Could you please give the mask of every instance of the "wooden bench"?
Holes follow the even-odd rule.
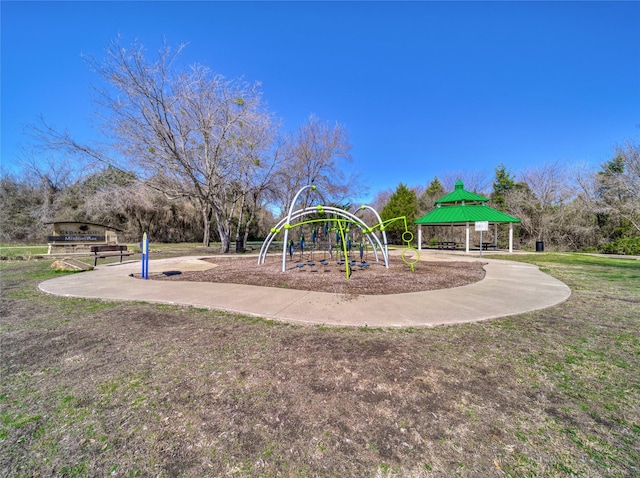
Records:
[[[120,256],[120,263],[122,263],[123,256],[129,256],[134,254],[134,252],[128,251],[127,245],[101,245],[99,246],[91,246],[91,252],[94,257],[94,267],[97,266],[97,259]]]
[[[490,242],[484,242],[478,247],[480,247],[484,250],[489,250],[489,248],[492,248],[493,250],[497,250],[497,246],[494,243]]]

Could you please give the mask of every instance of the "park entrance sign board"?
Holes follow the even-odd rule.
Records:
[[[81,253],[90,251],[91,246],[104,245],[118,245],[117,229],[104,225],[84,222],[62,221],[51,223],[53,227],[52,235],[48,235],[49,254],[64,253]]]

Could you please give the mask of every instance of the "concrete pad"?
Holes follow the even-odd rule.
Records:
[[[192,272],[205,271],[217,267],[217,265],[208,261],[199,258],[189,257],[184,258],[174,258],[159,260],[155,260],[149,261],[149,273],[159,273],[176,270],[183,272]],[[106,264],[106,267],[114,267],[121,266],[125,264],[129,265],[133,264],[137,265],[137,273],[141,273],[141,261],[127,261],[126,263],[120,264],[118,263]]]
[[[51,266],[52,269],[64,271],[86,271],[93,270],[94,266],[88,264],[77,259],[69,257],[63,257],[65,258],[54,261]]]
[[[542,272],[535,265],[484,258],[486,277],[477,283],[450,289],[387,295],[364,295],[342,294],[231,284],[142,280],[131,275],[141,273],[140,261],[99,266],[96,270],[52,279],[40,284],[40,290],[56,295],[114,300],[128,300],[187,305],[229,311],[296,323],[344,326],[392,327],[425,326],[471,322],[512,315],[553,306],[567,299],[572,292],[564,283]],[[150,272],[207,270],[216,264],[194,257],[185,257],[150,261]],[[477,257],[448,256],[438,255],[436,260],[477,261]]]

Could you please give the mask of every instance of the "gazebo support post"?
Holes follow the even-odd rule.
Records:
[[[469,247],[470,231],[470,224],[468,221],[466,224],[466,253],[469,253],[470,249]]]
[[[512,253],[513,251],[513,223],[509,223],[509,253]]]
[[[418,227],[418,251],[421,251],[422,239],[422,227],[420,224]]]
[[[494,250],[497,251],[498,239],[498,224],[496,223],[494,223]]]

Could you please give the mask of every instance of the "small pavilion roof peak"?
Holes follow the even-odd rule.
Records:
[[[464,183],[459,179],[455,184],[455,189],[450,193],[437,200],[435,203],[438,206],[461,204],[475,204],[488,202],[490,199],[472,192],[466,191],[464,188]]]

